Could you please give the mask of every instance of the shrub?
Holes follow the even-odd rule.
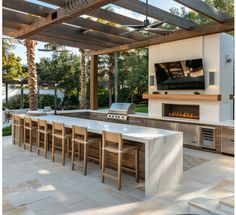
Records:
[[[9,126],[2,129],[2,136],[10,136],[11,134],[11,126]]]
[[[54,95],[40,95],[39,98],[39,108],[44,108],[46,106],[50,106],[53,110],[54,108]],[[59,98],[57,98],[57,109],[59,109],[61,105],[60,102],[61,104],[61,99]]]
[[[98,106],[101,107],[105,107],[109,106],[109,90],[107,89],[99,89],[98,92]]]
[[[123,88],[118,91],[118,94],[117,98],[119,102],[130,102],[131,100],[130,93],[130,89],[128,88]]]
[[[50,106],[53,110],[54,108],[54,95],[40,95],[39,98],[39,108],[44,108],[44,106]],[[7,108],[10,109],[20,109],[21,96],[19,95],[16,96],[8,102]],[[29,108],[28,94],[25,94],[23,97],[23,108]],[[57,98],[58,109],[60,106],[61,99]]]
[[[65,96],[63,100],[62,105],[63,109],[68,109],[66,110],[71,109],[78,109],[79,105],[79,100],[77,96],[75,95],[65,95]]]

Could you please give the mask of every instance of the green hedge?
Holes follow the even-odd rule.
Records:
[[[40,95],[39,98],[39,108],[44,108],[46,106],[50,106],[53,110],[54,108],[54,95]],[[16,96],[8,102],[7,108],[10,109],[20,109],[21,97],[22,96],[18,95]],[[23,108],[29,108],[29,103],[28,94],[25,94],[23,97]],[[58,108],[60,108],[61,99],[59,97],[57,100]],[[2,104],[5,106],[6,108],[6,104]]]
[[[2,136],[10,136],[11,134],[11,126],[9,126],[2,129]]]

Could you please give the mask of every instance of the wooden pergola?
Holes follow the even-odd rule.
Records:
[[[164,30],[158,32],[146,34],[137,31],[128,33],[127,25],[143,25],[142,21],[104,9],[104,6],[111,4],[124,8],[143,15],[146,15],[146,4],[139,0],[43,0],[39,0],[48,4],[48,7],[27,1],[23,0],[3,0],[3,34],[12,37],[22,39],[26,38],[44,42],[55,42],[62,45],[80,48],[89,50],[88,54],[91,56],[90,87],[90,109],[98,109],[98,97],[97,99],[98,81],[97,74],[98,68],[97,64],[98,60],[98,55],[113,53],[130,49],[137,48],[184,39],[224,32],[228,32],[234,30],[234,18],[208,5],[201,0],[174,0],[177,2],[211,19],[208,24],[200,25],[196,24],[194,21],[188,20],[149,4],[148,7],[148,16],[156,20],[163,21],[173,26],[177,27],[175,31],[166,34]],[[90,19],[87,17],[94,17],[108,22],[98,22],[94,19]],[[112,26],[109,22],[117,24]]]

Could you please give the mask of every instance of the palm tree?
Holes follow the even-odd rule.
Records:
[[[113,88],[114,72],[114,63],[115,59],[114,58],[114,54],[110,54],[109,57],[109,82],[108,86],[109,92],[109,106],[112,104],[112,100]]]
[[[86,51],[83,49],[79,50],[81,51],[81,74],[80,78],[81,86],[81,90],[80,105],[80,109],[85,109],[86,107],[86,72],[85,57]]]
[[[12,38],[2,38],[2,56],[4,60],[8,61],[9,54],[10,50],[14,49],[16,46],[16,44],[22,44],[22,41]]]
[[[35,60],[35,48],[37,44],[37,42],[33,40],[30,40],[26,39],[25,41],[25,45],[27,49],[27,53],[28,71],[28,77],[29,95],[29,106],[30,110],[37,110],[38,103],[37,92],[38,92],[37,87],[37,74]]]

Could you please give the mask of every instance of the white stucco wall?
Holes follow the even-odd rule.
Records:
[[[229,94],[233,92],[233,62],[229,63],[225,63],[225,55],[233,56],[233,37],[227,34],[213,34],[215,35],[204,36],[172,42],[151,46],[149,48],[149,75],[155,75],[155,69],[154,64],[157,63],[168,62],[182,60],[202,58],[204,66],[205,84],[206,88],[205,90],[163,90],[165,91],[158,90],[159,92],[163,93],[166,91],[170,94],[193,94],[194,91],[198,91],[202,94],[218,94],[222,95],[222,102],[217,102],[182,101],[178,100],[154,100],[156,99],[149,100],[149,116],[162,117],[162,103],[179,104],[195,104],[200,105],[200,120],[218,122],[224,120],[232,119],[233,108],[232,107],[232,101],[229,100]],[[211,71],[215,72],[215,86],[209,86],[209,72]],[[155,86],[149,86],[149,92],[150,94],[158,89],[155,81]]]

